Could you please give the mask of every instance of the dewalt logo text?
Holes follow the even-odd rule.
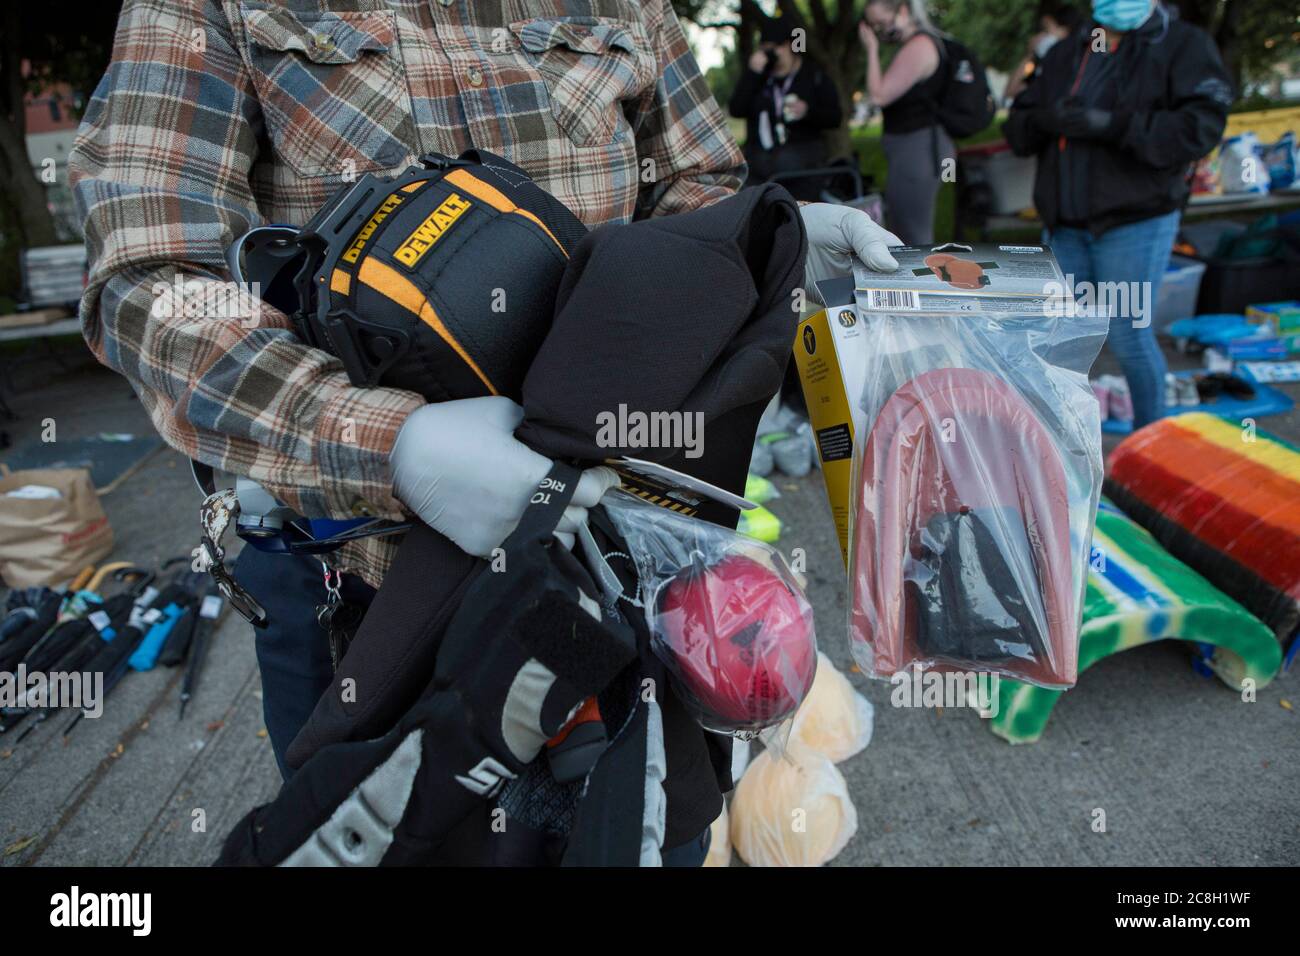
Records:
[[[379,225],[405,198],[401,193],[394,193],[387,197],[379,208],[357,235],[352,244],[342,256],[343,260],[350,263],[356,263],[366,243]]]
[[[394,254],[395,260],[412,269],[420,259],[453,224],[473,205],[457,193],[452,193],[412,232]]]

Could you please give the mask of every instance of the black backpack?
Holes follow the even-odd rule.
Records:
[[[965,138],[984,129],[993,121],[996,110],[984,68],[978,57],[961,41],[945,34],[932,34],[938,45],[941,60],[939,69],[945,74],[945,81],[935,105],[936,113],[940,123],[953,139]]]

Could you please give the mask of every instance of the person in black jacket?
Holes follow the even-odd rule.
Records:
[[[731,116],[746,119],[745,157],[749,165],[748,185],[758,185],[776,173],[824,167],[827,157],[822,133],[841,124],[841,107],[835,86],[822,69],[795,49],[793,20],[783,16],[763,22],[760,46],[748,60],[748,68],[738,82],[728,105]],[[818,200],[819,183],[811,178],[783,183],[797,199]]]
[[[1137,428],[1163,415],[1165,363],[1151,327],[1152,310],[1177,232],[1182,204],[1188,195],[1187,168],[1220,143],[1233,93],[1224,67],[1210,36],[1152,0],[1094,0],[1092,20],[1048,51],[1037,79],[1015,100],[1003,131],[1016,154],[1038,156],[1034,201],[1045,226],[1044,241],[1050,244],[1066,274],[1074,278],[1077,294],[1091,289],[1095,302],[1111,296],[1112,318],[1108,342],[1128,381]]]

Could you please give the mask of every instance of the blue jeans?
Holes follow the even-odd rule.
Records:
[[[265,628],[254,631],[256,651],[262,682],[264,720],[279,769],[286,780],[292,772],[283,759],[287,749],[307,721],[319,699],[332,684],[333,672],[326,633],[316,621],[316,607],[327,599],[320,559],[301,555],[268,554],[246,545],[235,562],[234,576],[267,610],[269,621]],[[367,606],[375,593],[359,578],[345,574],[340,588],[344,600]]]
[[[1100,283],[1141,284],[1130,287],[1129,309],[1112,317],[1106,344],[1119,363],[1129,385],[1134,413],[1134,429],[1160,418],[1164,412],[1164,381],[1167,367],[1152,326],[1156,300],[1178,230],[1181,213],[1175,212],[1116,227],[1096,238],[1087,230],[1062,226],[1044,234],[1044,242],[1049,244],[1064,272],[1078,284],[1091,284],[1095,296]],[[1134,295],[1142,295],[1143,314],[1134,309]]]

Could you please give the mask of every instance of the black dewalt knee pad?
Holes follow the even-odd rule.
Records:
[[[524,374],[550,326],[557,290],[570,251],[587,230],[572,212],[507,160],[481,151],[469,151],[456,160],[433,153],[394,178],[367,175],[343,188],[289,241],[296,251],[261,255],[253,248],[245,250],[243,277],[277,292],[267,301],[291,314],[302,339],[339,357],[355,386],[385,385],[415,391],[434,401],[502,394],[518,399]]]

